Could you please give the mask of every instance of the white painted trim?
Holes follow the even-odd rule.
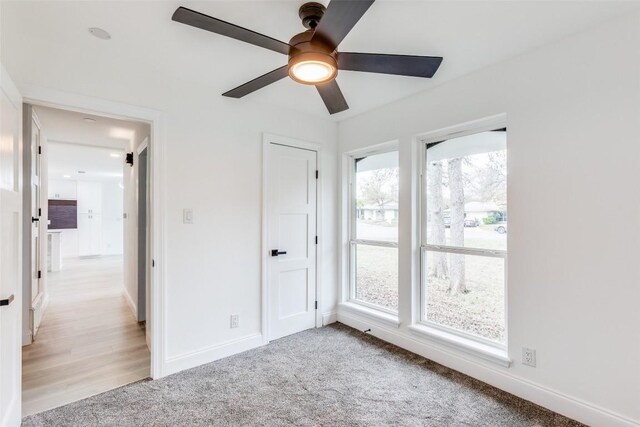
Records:
[[[465,338],[455,334],[422,324],[417,324],[408,326],[409,331],[419,336],[425,337],[428,339],[433,339],[467,353],[506,368],[510,366],[512,361],[509,359],[506,348],[498,348],[494,346],[483,344],[475,340]]]
[[[337,311],[331,311],[322,314],[322,325],[325,326],[337,322]]]
[[[342,312],[349,312],[355,315],[363,316],[371,321],[377,322],[393,328],[397,328],[401,325],[397,314],[391,314],[380,310],[376,308],[367,307],[359,303],[349,302],[345,302],[338,305],[338,315]]]
[[[15,341],[9,345],[9,352],[5,353],[14,356],[16,373],[16,386],[7,390],[10,394],[1,397],[7,400],[11,397],[9,402],[0,402],[7,409],[4,413],[0,413],[0,427],[19,427],[21,420],[22,394],[22,350],[22,343],[21,338],[23,334],[23,267],[22,263],[23,227],[23,162],[20,158],[13,176],[17,185],[17,196],[10,196],[16,199],[18,224],[17,254],[19,265],[17,271],[14,306],[14,310],[17,310],[16,320]],[[24,149],[23,132],[23,100],[22,96],[2,63],[0,63],[0,97],[5,96],[7,100],[16,111],[18,144],[19,155],[21,157]],[[0,268],[2,268],[2,261],[0,258]],[[0,191],[14,192],[1,189]]]
[[[151,333],[151,376],[155,379],[165,376],[166,354],[166,329],[165,324],[166,312],[164,283],[166,275],[164,259],[165,246],[164,231],[165,201],[165,140],[164,113],[157,110],[41,87],[28,85],[24,85],[19,88],[26,102],[35,105],[57,108],[84,113],[94,114],[112,118],[147,122],[151,129],[151,142],[153,149],[150,154],[151,180],[150,202],[152,207],[150,220],[152,229],[150,251],[152,258],[155,262],[151,279],[150,293],[151,311],[149,318]]]
[[[339,308],[338,313],[338,322],[359,330],[372,329],[368,333],[376,337],[486,383],[524,399],[530,401],[563,415],[589,425],[613,427],[638,427],[638,422],[619,414],[607,410],[603,408],[514,375],[486,361],[439,344],[432,341],[422,340],[418,336],[405,332],[400,329],[392,328],[373,322],[366,318]]]
[[[354,176],[356,172],[354,159],[367,156],[397,151],[399,161],[400,151],[399,139],[385,142],[349,151],[344,153],[341,180],[343,192],[341,205],[342,221],[346,220],[346,224],[342,223],[341,235],[343,240],[339,250],[340,266],[342,270],[342,279],[339,283],[341,293],[340,303],[347,304],[346,307],[356,307],[360,305],[362,313],[369,314],[379,310],[381,319],[394,322],[398,320],[398,312],[390,309],[365,302],[356,299],[355,284],[356,280],[354,250],[357,244],[385,247],[399,248],[399,242],[393,242],[358,239],[356,233],[356,219],[354,214],[356,201]],[[345,180],[347,184],[345,189]]]
[[[132,299],[126,287],[123,289],[123,293],[125,297],[126,301],[130,308],[134,316],[137,320],[137,308]]]
[[[215,361],[230,356],[256,348],[263,345],[263,338],[261,333],[256,333],[247,336],[231,340],[218,344],[194,351],[185,353],[175,356],[169,357],[166,361],[163,374],[168,375]]]
[[[509,367],[511,362],[508,356],[508,298],[507,263],[508,253],[504,250],[489,250],[477,248],[469,248],[444,245],[431,245],[427,243],[426,234],[426,229],[423,225],[423,216],[427,213],[426,182],[426,144],[433,142],[475,134],[508,126],[506,112],[496,115],[475,120],[421,134],[414,138],[412,149],[412,155],[417,154],[412,172],[412,178],[417,186],[412,191],[412,195],[417,201],[416,221],[413,225],[412,233],[418,244],[417,253],[412,255],[412,261],[418,264],[411,267],[418,273],[414,275],[412,286],[412,293],[413,297],[411,309],[411,319],[412,323],[408,328],[413,332],[457,348],[463,352],[469,352],[478,356],[494,362],[502,366]],[[434,324],[423,318],[425,311],[426,277],[425,263],[427,251],[433,251],[490,257],[503,258],[505,264],[504,279],[505,343],[495,343],[482,337],[475,337],[471,334]],[[493,354],[496,350],[489,350],[491,346],[495,347],[499,353]]]
[[[0,414],[0,427],[20,427],[22,415],[21,410],[21,396],[18,397],[14,397],[11,402],[8,406],[11,409],[5,414]]]
[[[272,143],[316,152],[316,163],[320,178],[316,180],[316,233],[318,237],[318,243],[316,247],[316,299],[318,306],[316,310],[315,323],[316,327],[323,327],[322,310],[323,306],[322,266],[322,253],[324,242],[322,236],[323,225],[322,214],[322,191],[323,173],[321,159],[322,155],[321,144],[291,138],[263,132],[262,193],[262,205],[261,280],[261,300],[262,314],[261,319],[263,344],[267,344],[269,340],[268,332],[269,328],[269,310],[268,255],[268,202],[267,198],[268,192],[268,161],[269,145]]]
[[[139,156],[142,152],[143,151],[148,148],[149,143],[149,139],[150,138],[146,137],[145,138],[141,144],[137,147],[137,153]]]
[[[400,145],[398,139],[389,141],[369,146],[362,148],[355,149],[344,153],[346,155],[353,158],[358,157],[362,157],[385,153],[393,151],[399,150]]]
[[[467,135],[488,131],[507,126],[507,117],[506,113],[501,113],[495,115],[454,125],[420,134],[416,136],[417,143],[427,143],[439,141],[445,139],[458,138]]]

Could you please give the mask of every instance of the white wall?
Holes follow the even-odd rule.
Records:
[[[350,315],[352,325],[372,328],[376,334],[509,391],[593,425],[629,425],[640,422],[640,195],[640,20],[636,14],[580,34],[341,123],[339,127],[339,148],[340,152],[396,139],[400,141],[401,184],[400,211],[400,328],[393,330],[361,317]],[[501,368],[409,334],[412,278],[416,273],[411,257],[418,244],[411,227],[416,182],[413,175],[412,142],[415,135],[506,112],[508,123],[508,202],[509,210],[508,313],[508,345],[513,364],[510,368]],[[537,348],[537,369],[520,364],[521,347]],[[347,313],[339,309],[339,318],[348,321]]]
[[[262,132],[322,143],[321,163],[323,232],[319,237],[323,242],[322,288],[324,292],[322,312],[329,312],[335,308],[336,288],[336,163],[336,124],[328,121],[307,118],[294,112],[252,108],[250,100],[237,103],[213,95],[200,98],[194,96],[187,112],[182,110],[184,101],[178,102],[168,112],[167,136],[169,143],[166,154],[167,164],[166,254],[167,264],[167,325],[169,338],[168,358],[177,358],[199,349],[216,353],[215,343],[227,343],[238,338],[255,336],[260,330],[261,228]],[[182,208],[193,208],[194,225],[182,225]],[[229,316],[234,313],[240,314],[240,328],[229,329]]]
[[[251,96],[241,100],[222,98],[216,88],[193,82],[168,68],[147,73],[143,56],[118,50],[118,61],[107,60],[100,49],[83,50],[73,46],[27,36],[12,40],[14,54],[7,61],[9,72],[21,89],[46,88],[156,109],[163,113],[164,169],[164,219],[166,332],[166,373],[196,365],[262,343],[256,337],[261,332],[261,215],[262,133],[266,132],[322,144],[323,232],[319,237],[323,243],[322,288],[322,312],[335,310],[337,268],[336,198],[337,194],[337,124],[327,119],[311,118],[296,111],[265,107],[252,101]],[[182,209],[188,207],[194,209],[194,225],[182,225]],[[240,314],[240,328],[230,329],[230,314]],[[312,102],[320,102],[313,88],[307,88]],[[262,64],[253,64],[254,70],[246,70],[259,75]],[[32,60],[41,65],[34,69]]]

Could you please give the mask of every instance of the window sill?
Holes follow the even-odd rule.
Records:
[[[352,302],[339,303],[339,309],[343,309],[351,313],[361,315],[369,318],[386,324],[393,327],[398,328],[400,324],[400,322],[397,315],[387,313]]]
[[[498,348],[466,338],[455,335],[435,328],[420,324],[409,325],[409,330],[416,335],[437,341],[458,350],[504,367],[509,367],[512,361],[509,359],[507,350]]]

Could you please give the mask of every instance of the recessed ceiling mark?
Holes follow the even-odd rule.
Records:
[[[105,30],[97,27],[91,27],[90,29],[89,27],[89,32],[96,37],[103,40],[107,40],[111,39],[111,35]]]

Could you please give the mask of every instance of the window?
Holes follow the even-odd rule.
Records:
[[[501,347],[506,344],[506,319],[505,306],[507,238],[506,128],[458,136],[443,140],[426,141],[423,170],[422,237],[422,323],[468,338]]]
[[[351,274],[350,299],[355,302],[397,314],[398,306],[398,230],[399,160],[397,151],[390,151],[352,158],[353,164],[351,186],[351,217],[350,238],[351,252],[350,256]]]

